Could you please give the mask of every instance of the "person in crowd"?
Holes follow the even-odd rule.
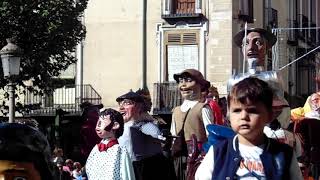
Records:
[[[51,180],[53,179],[54,166],[51,160],[51,150],[48,142],[44,135],[36,128],[29,125],[16,123],[1,123],[0,126],[0,175],[1,179],[14,179]]]
[[[57,175],[55,176],[57,176],[57,180],[72,180],[72,177],[71,177],[69,172],[63,170],[63,162],[58,162],[56,165],[58,169]]]
[[[290,121],[290,115],[289,111],[283,111],[283,109],[291,108],[288,105],[283,103],[284,101],[279,100],[278,97],[274,97],[273,100],[272,108],[273,112],[273,119],[270,123],[265,126],[264,131],[264,133],[268,136],[266,137],[272,138],[280,142],[290,145],[294,150],[297,158],[302,155],[301,139],[292,131],[288,129]],[[282,119],[282,125],[278,119]],[[288,119],[285,122],[284,119]]]
[[[174,78],[178,84],[178,87],[183,99],[183,103],[173,109],[171,126],[170,131],[173,136],[178,136],[181,138],[174,138],[172,148],[172,153],[174,160],[174,164],[176,175],[179,180],[183,180],[187,178],[187,168],[188,146],[193,150],[195,145],[197,149],[193,152],[198,152],[202,151],[202,144],[207,141],[208,132],[205,127],[215,121],[211,110],[209,106],[205,103],[201,102],[202,98],[202,92],[206,91],[210,86],[210,82],[204,79],[203,75],[198,70],[192,69],[186,69],[180,73],[174,74]],[[195,135],[196,143],[197,144],[193,144],[192,137],[193,133]],[[198,155],[193,155],[194,158]]]
[[[85,161],[86,160],[93,147],[102,140],[98,137],[95,131],[96,124],[98,120],[99,116],[99,114],[98,116],[99,111],[103,106],[102,104],[96,105],[86,101],[81,104],[80,107],[82,109],[82,113],[81,117],[83,121],[80,132],[81,142],[81,147],[80,151]]]
[[[60,164],[64,163],[63,154],[63,150],[60,148],[56,147],[53,151],[53,160],[52,160],[55,165],[57,165],[59,162]]]
[[[285,179],[303,180],[302,175],[298,165],[296,157],[292,148],[286,144],[281,143],[273,139],[267,137],[263,132],[265,125],[271,122],[273,118],[272,106],[274,94],[272,89],[266,82],[255,77],[247,77],[234,85],[228,95],[228,107],[230,114],[230,121],[232,129],[236,132],[235,136],[231,138],[222,140],[217,144],[211,147],[197,170],[195,178],[197,180],[226,179],[241,179],[245,178],[282,180]]]
[[[320,95],[317,93],[312,93],[308,99],[310,107],[311,108],[309,112],[305,113],[304,118],[299,121],[295,121],[295,127],[294,131],[298,136],[301,140],[302,144],[302,155],[297,159],[301,164],[301,168],[304,173],[304,177],[307,178],[311,177],[314,179],[320,179],[320,137],[319,133],[320,125],[320,114],[319,109]]]
[[[88,178],[86,173],[86,169],[84,165],[82,168],[82,180],[87,180]]]
[[[123,134],[124,127],[124,123],[122,115],[118,111],[109,108],[104,110],[100,112],[99,118],[96,127],[96,132],[99,137],[102,138],[101,142],[94,147],[91,152],[88,158],[85,166],[86,168],[86,173],[89,180],[103,180],[107,179],[112,180],[135,180],[134,170],[132,165],[131,160],[125,148],[121,147],[120,146],[117,139]]]
[[[63,167],[63,171],[64,171],[68,172],[71,177],[72,177],[73,165],[74,161],[71,159],[66,159],[65,161],[65,165]]]
[[[167,159],[164,156],[162,150],[160,137],[161,133],[158,127],[154,122],[155,120],[148,112],[151,107],[151,99],[145,98],[138,93],[131,90],[127,93],[118,97],[116,100],[119,104],[119,110],[123,117],[124,121],[124,130],[123,134],[119,139],[119,144],[127,149],[132,160],[132,163],[134,168],[135,176],[137,180],[147,180],[151,179],[155,180],[168,179],[173,179],[172,173],[170,170],[170,166]]]
[[[203,92],[205,95],[205,103],[209,104],[210,107],[213,113],[214,119],[214,124],[223,125],[225,124],[224,121],[222,110],[220,106],[219,105],[219,93],[217,89],[217,88],[212,85],[208,89]]]
[[[315,93],[314,93],[309,96],[305,102],[304,106],[302,107],[295,108],[291,110],[291,117],[292,121],[296,122],[304,119],[306,114],[309,113],[308,116],[312,115],[316,112],[311,112],[318,108],[319,106],[320,108],[320,103],[318,95],[320,95],[320,91],[319,91]]]
[[[316,93],[312,93],[314,94],[311,94],[309,99],[308,100],[309,105],[310,107],[310,111],[306,112],[304,116],[307,118],[312,118],[320,120],[320,94]]]
[[[74,170],[72,171],[72,175],[73,179],[80,180],[82,180],[82,166],[80,162],[74,162],[73,166]]]

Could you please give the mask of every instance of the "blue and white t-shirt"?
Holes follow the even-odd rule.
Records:
[[[242,144],[239,143],[239,150],[240,154],[243,159],[241,162],[239,167],[236,173],[238,177],[238,179],[245,180],[258,180],[256,179],[262,180],[266,179],[264,169],[260,156],[263,152],[264,146],[249,146]]]

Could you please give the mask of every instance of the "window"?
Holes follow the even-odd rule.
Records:
[[[190,30],[192,31],[179,31],[169,32],[165,33],[165,40],[164,44],[165,48],[165,64],[164,62],[165,70],[165,81],[174,81],[173,74],[178,73],[188,68],[199,69],[199,32]]]

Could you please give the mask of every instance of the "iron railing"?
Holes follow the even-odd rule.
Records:
[[[203,14],[202,0],[162,0],[162,17],[165,18],[169,18],[188,17],[198,17],[198,16]]]
[[[81,110],[80,105],[84,102],[89,102],[93,104],[101,104],[101,97],[94,88],[90,85],[86,84],[87,85],[76,85],[69,87],[64,87],[55,89],[50,93],[44,94],[40,94],[30,91],[26,91],[24,101],[24,105],[32,108],[25,112],[24,116],[51,116],[56,114],[56,109],[60,109],[66,112],[71,115],[81,115]]]
[[[165,82],[161,83],[154,83],[153,92],[153,114],[171,114],[174,107],[181,105],[182,101],[182,98],[177,86],[177,83],[171,82]]]

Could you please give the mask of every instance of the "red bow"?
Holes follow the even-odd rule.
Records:
[[[101,143],[97,144],[98,148],[98,149],[100,152],[105,151],[109,148],[116,144],[118,144],[118,143],[117,139],[114,139],[110,140],[107,144]]]

